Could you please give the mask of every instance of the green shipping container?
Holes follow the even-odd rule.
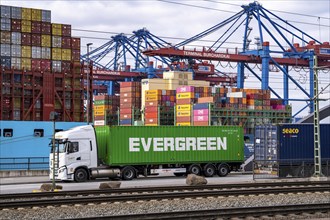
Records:
[[[243,128],[236,126],[186,126],[182,127],[176,126],[160,126],[156,127],[142,126],[117,126],[113,127],[105,126],[95,127],[97,139],[99,159],[108,165],[116,166],[117,165],[138,165],[177,164],[203,163],[236,162],[243,162],[244,158],[244,153]]]

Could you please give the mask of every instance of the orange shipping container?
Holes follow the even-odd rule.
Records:
[[[158,116],[158,112],[145,112],[145,117],[148,118],[157,118]]]
[[[181,122],[190,122],[191,121],[191,117],[189,116],[177,116],[176,118],[176,122],[180,123]]]
[[[120,110],[120,114],[132,114],[132,108],[121,108]]]
[[[145,118],[145,124],[158,124],[158,118]]]
[[[145,104],[146,108],[148,106],[158,106],[160,101],[146,101]]]
[[[187,105],[188,103],[188,105],[192,103],[193,101],[193,99],[188,98],[186,99],[177,99],[176,102],[177,105]]]
[[[208,126],[209,125],[207,121],[202,122],[204,121],[194,121],[193,124],[195,126]]]
[[[203,98],[198,98],[198,103],[214,103],[214,97],[201,97]]]
[[[120,112],[120,117],[121,121],[123,119],[131,119],[132,118],[132,114],[121,114]]]

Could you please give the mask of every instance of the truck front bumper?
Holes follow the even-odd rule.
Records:
[[[67,167],[63,167],[59,168],[57,173],[55,173],[55,180],[68,181],[73,181],[74,179],[74,174],[72,173],[73,174],[68,174],[68,170]],[[53,179],[53,175],[52,170],[50,170],[50,174],[49,175],[51,180]]]

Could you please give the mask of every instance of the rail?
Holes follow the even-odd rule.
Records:
[[[49,157],[14,157],[8,158],[10,157],[6,158],[0,158],[0,171],[17,170],[48,170],[49,168]]]

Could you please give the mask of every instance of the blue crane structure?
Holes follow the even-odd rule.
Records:
[[[320,66],[330,69],[330,47],[328,42],[322,43],[316,39],[260,5],[259,3],[254,2],[247,5],[243,5],[242,10],[229,18],[214,26],[196,35],[177,44],[172,48],[159,48],[155,50],[148,50],[143,53],[149,56],[159,56],[174,57],[184,59],[197,59],[217,61],[237,62],[237,88],[244,88],[244,75],[246,70],[250,71],[261,83],[261,89],[270,89],[273,94],[287,105],[289,101],[303,101],[308,104],[295,114],[296,115],[308,107],[311,113],[314,111],[314,101],[315,95],[313,90],[315,61]],[[297,68],[309,68],[309,82],[310,86],[309,91],[303,88],[299,82],[292,77],[289,71],[289,66],[293,69]],[[283,73],[283,97],[280,96],[276,90],[272,88],[269,75],[272,66]],[[242,45],[238,52],[237,47],[235,53],[223,52],[224,46],[237,35],[241,38],[243,33],[243,40]],[[191,43],[203,40],[205,41],[212,39],[212,44],[200,51],[186,49]],[[289,97],[289,80],[307,97],[302,99],[294,99]],[[250,49],[251,40],[249,38],[254,28],[256,31],[257,49]],[[261,64],[261,76],[248,65],[250,63]],[[296,43],[292,43],[293,39],[301,41],[302,46]],[[272,44],[272,50],[270,47],[270,40]]]

